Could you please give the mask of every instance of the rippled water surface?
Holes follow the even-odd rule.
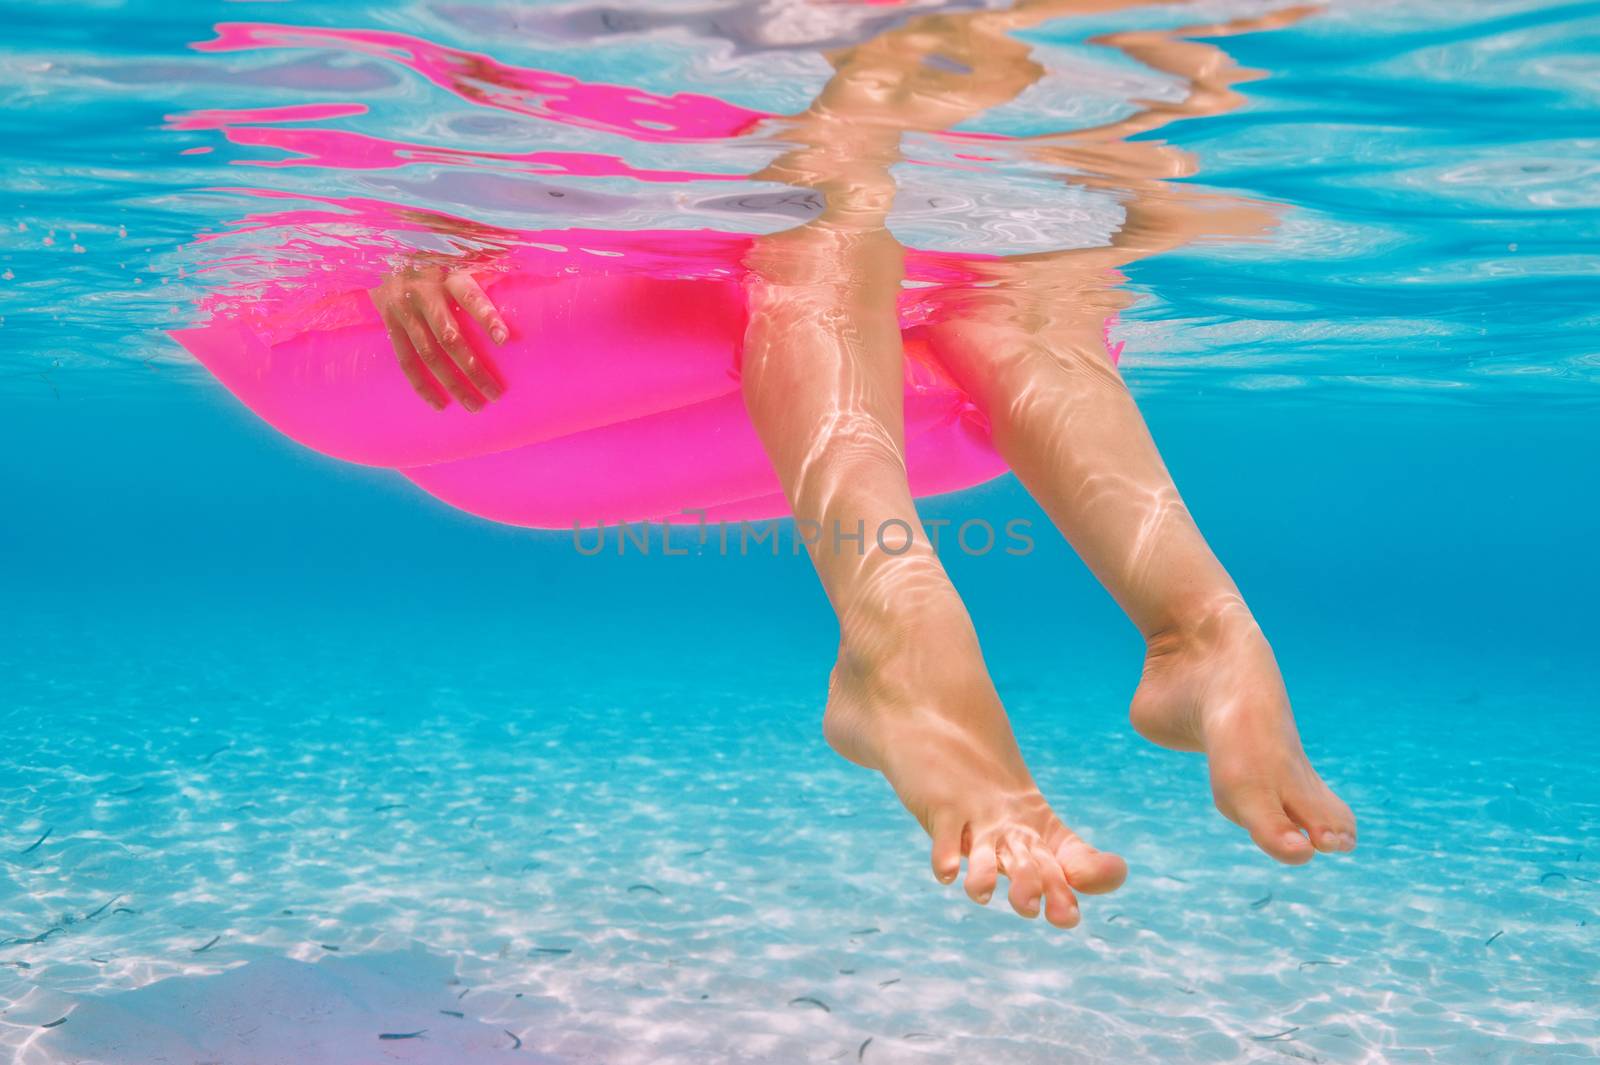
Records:
[[[3,63],[5,227],[0,227],[5,371],[19,393],[48,389],[84,371],[182,363],[157,331],[190,319],[197,300],[222,283],[289,284],[328,269],[379,269],[399,247],[485,248],[560,229],[774,231],[815,209],[811,196],[760,175],[783,147],[784,117],[804,109],[831,73],[818,48],[860,42],[905,16],[896,6],[792,1],[759,5],[189,4],[13,5]],[[1529,395],[1581,402],[1593,398],[1597,100],[1594,5],[1510,0],[1401,4],[1337,1],[1269,31],[1208,39],[1255,75],[1236,102],[1187,77],[1226,62],[1220,52],[1179,73],[1143,65],[1130,32],[1212,25],[1274,11],[1264,3],[1154,5],[1077,18],[1042,18],[1021,33],[1042,68],[1020,91],[943,133],[908,136],[891,230],[911,247],[957,255],[1047,252],[1100,243],[1119,225],[1130,170],[1047,150],[1068,133],[1185,107],[1196,115],[1134,138],[1184,150],[1151,165],[1198,171],[1180,183],[1262,202],[1277,228],[1244,242],[1207,240],[1129,269],[1140,301],[1123,324],[1142,389],[1319,389],[1495,400]],[[706,269],[689,254],[676,264],[640,254],[630,267],[658,271]],[[980,3],[900,4],[959,15]]]
[[[908,305],[980,287],[1008,262],[1076,263],[1076,252],[1132,241],[1113,338],[1187,499],[1272,633],[1312,755],[1361,816],[1361,850],[1296,871],[1271,865],[1214,812],[1200,763],[1141,743],[1125,725],[1142,646],[1010,478],[925,504],[930,515],[1033,520],[1041,542],[1033,556],[950,559],[1041,787],[1088,836],[1130,858],[1131,880],[1066,935],[967,902],[926,875],[926,842],[880,778],[832,756],[816,726],[837,632],[803,557],[581,558],[564,535],[510,530],[437,507],[388,475],[313,456],[240,411],[164,332],[216,317],[271,326],[409,261],[529,262],[559,274],[739,278],[744,240],[813,218],[819,199],[776,166],[832,69],[825,57],[929,14],[969,19],[984,2],[58,3],[0,6],[0,1052],[26,1065],[291,1062],[1580,1062],[1600,1056],[1600,804],[1593,649],[1600,346],[1600,4],[1520,0],[1120,5],[1072,16],[1035,4],[989,102],[902,142],[889,229],[909,250]],[[923,66],[960,80],[963,62],[937,57]]]

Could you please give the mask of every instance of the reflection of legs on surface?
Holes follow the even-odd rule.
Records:
[[[1027,305],[1004,300],[938,326],[941,355],[992,423],[996,445],[1032,494],[1146,637],[1149,656],[1130,710],[1135,728],[1164,747],[1207,752],[1216,804],[1266,852],[1285,863],[1305,862],[1317,851],[1350,850],[1356,827],[1349,809],[1321,780],[1305,756],[1274,655],[1228,574],[1209,548],[1176,490],[1130,394],[1105,356],[1099,310],[1105,291],[1076,293],[1042,307],[1040,285],[1029,284]]]
[[[743,366],[744,397],[803,530],[820,530],[810,554],[841,625],[841,643],[825,718],[827,740],[845,757],[882,772],[933,839],[933,870],[943,883],[954,879],[968,856],[967,892],[986,903],[1001,872],[1010,878],[1010,903],[1023,916],[1037,916],[1042,896],[1049,921],[1068,927],[1079,920],[1073,889],[1091,892],[1114,889],[1126,874],[1121,859],[1094,850],[1057,820],[1031,778],[990,680],[968,614],[927,541],[907,484],[903,458],[902,357],[895,301],[900,279],[899,247],[882,230],[850,232],[816,224],[768,239],[752,259],[756,275]]]

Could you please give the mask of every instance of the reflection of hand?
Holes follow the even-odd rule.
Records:
[[[452,397],[471,413],[503,395],[505,388],[493,363],[473,350],[458,324],[452,302],[480,324],[496,344],[505,344],[510,332],[491,301],[467,271],[446,272],[442,267],[413,265],[398,269],[369,294],[380,315],[403,371],[415,390],[436,409],[444,409]]]

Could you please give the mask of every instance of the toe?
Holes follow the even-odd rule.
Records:
[[[1008,899],[1013,909],[1020,915],[1030,919],[1038,916],[1043,889],[1040,870],[1033,857],[1032,848],[1024,840],[1009,840],[1000,848],[1002,865],[1010,883]]]
[[[1327,819],[1313,819],[1308,822],[1297,817],[1293,819],[1306,831],[1316,850],[1322,853],[1341,853],[1353,849],[1354,843],[1351,833]]]
[[[970,898],[982,906],[988,903],[996,887],[998,870],[993,837],[981,837],[973,841],[968,858],[965,889]]]
[[[962,838],[965,825],[958,817],[934,818],[932,829],[931,863],[935,877],[942,884],[950,884],[959,876],[962,848]]]
[[[1342,849],[1347,852],[1355,849],[1357,845],[1357,828],[1354,815],[1351,813],[1347,824],[1341,828],[1341,837],[1343,845]]]
[[[1079,924],[1080,912],[1076,898],[1068,884],[1066,875],[1059,862],[1050,852],[1041,847],[1035,849],[1034,858],[1041,875],[1047,918],[1051,924],[1061,928],[1070,928]]]
[[[1065,837],[1054,845],[1054,855],[1071,886],[1081,892],[1088,894],[1101,894],[1115,890],[1124,883],[1128,872],[1126,862],[1115,854],[1099,851],[1069,830],[1065,830]]]
[[[1266,792],[1259,792],[1234,798],[1225,809],[1219,804],[1225,814],[1248,831],[1256,845],[1267,854],[1285,864],[1298,865],[1309,861],[1315,853],[1312,843],[1296,824],[1289,818],[1277,796]]]
[[[1284,805],[1286,812],[1295,823],[1305,830],[1316,850],[1325,853],[1346,852],[1355,848],[1355,820],[1347,805],[1340,799],[1319,779],[1314,779],[1310,786],[1290,792]]]
[[[1327,817],[1318,815],[1302,816],[1292,803],[1287,805],[1287,810],[1292,820],[1309,838],[1314,849],[1321,853],[1335,853],[1343,850],[1343,833]]]

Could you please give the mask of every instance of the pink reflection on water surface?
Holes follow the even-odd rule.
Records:
[[[639,141],[671,142],[729,138],[743,135],[772,114],[738,106],[707,95],[686,92],[665,96],[631,87],[588,83],[564,74],[504,64],[488,56],[435,44],[414,36],[386,31],[332,29],[243,22],[218,24],[216,39],[192,45],[201,52],[226,52],[266,48],[325,48],[357,53],[400,64],[470,103],[565,124],[618,134]]]

